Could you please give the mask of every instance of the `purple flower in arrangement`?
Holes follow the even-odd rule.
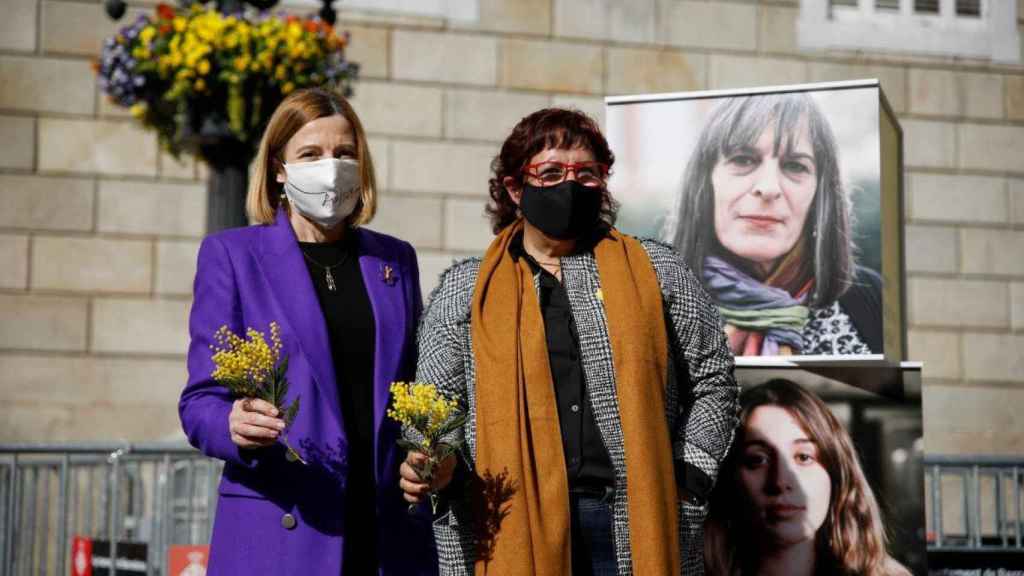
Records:
[[[130,48],[132,40],[136,38],[141,30],[149,24],[149,19],[141,14],[132,24],[121,29],[117,35],[105,40],[97,67],[98,79],[101,89],[121,106],[131,106],[139,102],[141,95],[140,91],[145,85],[145,76],[137,72],[138,60],[132,56]]]

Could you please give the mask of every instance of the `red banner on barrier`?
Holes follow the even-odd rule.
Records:
[[[170,546],[168,553],[168,576],[205,576],[208,562],[209,552],[209,545],[193,546],[174,545],[176,546]]]
[[[92,576],[92,540],[88,538],[80,536],[74,536],[72,542],[71,563],[71,576]]]

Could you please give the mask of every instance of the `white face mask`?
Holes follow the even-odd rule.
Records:
[[[327,229],[333,228],[352,213],[359,199],[361,192],[361,181],[358,161],[350,158],[339,159],[328,158],[322,160],[289,164],[284,164],[286,176],[284,191],[289,201],[298,212],[310,220]]]

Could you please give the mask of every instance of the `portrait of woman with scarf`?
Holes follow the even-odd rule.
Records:
[[[496,236],[483,257],[456,263],[444,273],[427,306],[419,334],[418,381],[431,383],[466,406],[470,416],[455,438],[464,442],[462,457],[441,463],[429,486],[417,473],[423,455],[411,453],[402,467],[400,484],[410,502],[422,501],[431,489],[443,501],[434,524],[441,573],[518,575],[699,574],[702,569],[702,526],[706,501],[736,427],[738,388],[733,376],[733,360],[715,308],[678,253],[664,243],[625,236],[613,227],[617,206],[605,185],[615,159],[595,121],[578,111],[553,108],[538,111],[519,121],[493,161],[488,212]]]
[[[856,265],[849,201],[840,176],[836,139],[828,120],[810,95],[802,92],[727,98],[710,115],[685,170],[682,190],[663,234],[682,255],[718,305],[732,351],[738,356],[810,354],[878,354],[882,352],[881,278],[875,271]]]

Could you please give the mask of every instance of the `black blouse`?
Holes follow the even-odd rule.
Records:
[[[375,327],[373,311],[358,262],[355,234],[349,233],[341,241],[327,243],[300,243],[326,323],[336,377],[347,444],[347,478],[344,515],[345,523],[343,566],[343,574],[369,574],[377,571],[376,538],[376,506],[374,468],[374,404],[373,375],[375,344]]]
[[[567,292],[563,284],[554,276],[546,271],[524,250],[521,234],[512,240],[509,250],[513,257],[524,257],[535,273],[539,273],[539,296],[545,331],[547,349],[554,386],[569,486],[570,490],[579,490],[600,492],[605,488],[614,486],[615,476],[611,460],[602,438],[588,397],[579,348],[579,339]]]

